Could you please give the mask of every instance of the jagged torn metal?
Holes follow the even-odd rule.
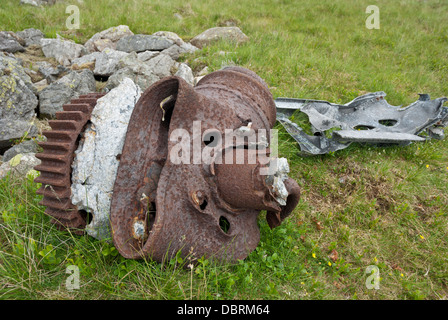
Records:
[[[389,105],[384,98],[386,94],[382,91],[363,95],[343,105],[336,104],[321,100],[298,99],[288,98],[279,98],[275,100],[277,111],[277,119],[291,136],[297,141],[301,149],[299,155],[315,155],[328,153],[346,148],[353,142],[360,142],[376,144],[390,144],[407,145],[415,141],[423,141],[433,138],[440,139],[444,138],[443,128],[448,125],[448,107],[444,107],[445,97],[431,100],[429,94],[419,94],[419,99],[406,107]],[[297,109],[308,115],[312,130],[314,135],[308,135],[296,124],[288,119]],[[326,131],[331,131],[331,139],[326,136]],[[421,136],[424,132],[427,136]]]

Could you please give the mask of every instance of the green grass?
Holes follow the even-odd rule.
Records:
[[[271,230],[260,215],[261,242],[255,251],[235,265],[218,264],[204,259],[194,269],[182,268],[189,260],[175,259],[161,263],[123,259],[110,244],[87,237],[80,237],[56,230],[49,222],[35,192],[38,187],[30,178],[20,181],[7,178],[0,181],[0,298],[8,299],[446,299],[448,295],[448,223],[448,140],[417,143],[404,147],[378,147],[356,144],[332,154],[306,158],[297,157],[297,145],[279,125],[280,155],[288,158],[292,176],[302,187],[302,197],[299,205],[281,227]],[[390,105],[407,105],[417,99],[417,93],[429,93],[434,98],[448,95],[448,25],[446,21],[448,5],[445,1],[375,1],[380,10],[380,30],[365,29],[367,1],[225,1],[217,2],[193,0],[189,5],[177,0],[153,1],[87,1],[79,5],[81,16],[81,30],[70,31],[65,28],[65,3],[42,9],[17,5],[18,1],[4,0],[0,9],[0,30],[18,31],[30,27],[40,28],[49,37],[58,34],[82,43],[101,30],[121,24],[127,24],[134,33],[151,33],[161,30],[174,31],[187,40],[206,29],[232,21],[250,37],[250,42],[237,46],[227,43],[218,43],[184,58],[197,70],[206,65],[213,71],[229,64],[241,65],[258,73],[269,85],[274,96],[299,97],[345,103],[366,92],[385,91]],[[68,291],[65,286],[67,265],[78,265],[81,273],[80,290]],[[380,290],[366,289],[366,267],[376,265],[380,272]],[[183,15],[182,21],[172,17],[176,13]]]

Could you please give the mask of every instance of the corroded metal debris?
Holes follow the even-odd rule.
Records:
[[[276,106],[267,86],[261,78],[251,71],[243,68],[231,67],[207,75],[194,87],[175,75],[156,82],[143,93],[134,108],[128,126],[114,187],[110,208],[110,224],[113,242],[120,253],[127,258],[150,257],[159,262],[181,251],[183,256],[191,255],[192,260],[204,256],[233,261],[245,258],[258,244],[260,237],[257,218],[261,211],[266,211],[266,219],[271,228],[278,226],[288,217],[299,202],[300,189],[296,182],[287,176],[289,170],[286,160],[271,156],[269,132],[276,122]],[[57,120],[50,123],[54,131],[44,132],[48,139],[39,158],[44,161],[38,169],[42,174],[36,181],[43,183],[40,193],[45,195],[43,204],[48,206],[47,212],[59,221],[60,226],[82,228],[86,225],[84,217],[70,201],[70,167],[77,138],[88,118],[97,96],[92,97],[90,107],[84,106],[85,111],[71,115],[72,107],[64,107]]]
[[[269,154],[260,154],[260,149],[250,148],[245,145],[233,145],[215,150],[223,157],[240,152],[244,155],[242,164],[211,161],[208,165],[194,158],[198,154],[191,153],[186,160],[189,164],[177,163],[173,158],[174,150],[179,144],[171,138],[175,130],[182,129],[189,136],[195,136],[195,122],[201,124],[199,137],[222,136],[227,128],[244,133],[240,128],[250,126],[254,133],[261,129],[269,131],[275,123],[275,105],[267,86],[256,74],[248,70],[234,67],[218,71],[205,76],[194,88],[180,78],[174,77],[165,78],[148,89],[139,100],[131,117],[114,188],[114,194],[111,205],[111,226],[115,245],[122,255],[128,258],[137,258],[150,255],[153,259],[160,261],[182,249],[185,255],[191,251],[197,257],[213,255],[219,259],[231,260],[242,259],[257,246],[260,238],[257,220],[260,210],[266,210],[269,224],[274,227],[290,214],[299,201],[299,189],[295,181],[287,178],[285,185],[290,194],[284,207],[277,202],[260,171],[269,165]],[[184,150],[194,150],[196,141],[190,139],[186,142]],[[198,142],[204,146],[213,139],[209,138]],[[248,159],[256,159],[252,164]]]
[[[447,98],[439,98],[431,100],[428,94],[421,94],[418,100],[406,107],[389,105],[385,99],[386,93],[381,91],[363,95],[346,104],[341,105],[319,100],[280,98],[275,100],[277,108],[277,119],[298,143],[300,147],[300,155],[313,155],[331,152],[346,148],[353,142],[380,144],[390,144],[407,145],[414,141],[423,141],[433,138],[440,139],[444,138],[443,127],[448,126],[448,107],[443,106]],[[312,130],[314,135],[308,135],[295,123],[288,118],[296,109],[308,115]]]

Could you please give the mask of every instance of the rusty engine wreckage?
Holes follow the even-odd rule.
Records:
[[[266,219],[271,228],[279,226],[293,211],[300,199],[300,188],[296,181],[287,176],[289,170],[286,158],[271,157],[270,150],[271,137],[267,135],[264,143],[248,144],[247,140],[243,143],[220,147],[216,140],[228,128],[247,137],[260,130],[270,131],[278,120],[300,145],[302,155],[320,154],[345,148],[353,141],[392,143],[404,144],[425,139],[417,135],[424,130],[429,130],[431,137],[443,137],[439,129],[447,124],[448,108],[442,106],[446,98],[431,100],[425,94],[413,105],[403,109],[388,105],[382,92],[362,96],[345,105],[337,105],[324,101],[282,98],[274,100],[265,82],[252,71],[238,67],[228,67],[205,76],[193,87],[179,77],[171,76],[156,82],[143,93],[135,105],[128,123],[121,154],[117,156],[117,169],[107,217],[108,226],[113,243],[123,257],[135,259],[147,257],[160,262],[175,255],[180,249],[184,257],[193,250],[197,258],[205,256],[227,261],[243,259],[256,248],[260,240],[257,218],[262,211],[266,211]],[[95,221],[95,213],[78,208],[72,201],[72,164],[95,106],[105,93],[92,93],[73,100],[49,122],[52,129],[43,133],[48,140],[39,144],[44,150],[36,156],[42,161],[35,169],[42,173],[34,180],[43,185],[37,192],[44,197],[41,204],[47,207],[45,212],[57,227],[79,234],[85,234],[90,213]],[[195,162],[191,154],[185,163],[172,161],[171,157],[178,141],[169,139],[174,130],[181,129],[192,136],[194,123],[200,121],[203,147],[215,144],[215,154],[232,156],[242,151],[244,161],[240,163],[211,161],[207,163]],[[307,113],[316,134],[311,136],[287,118],[296,110]],[[325,136],[325,130],[338,127],[331,139]],[[373,130],[359,131],[355,127],[363,125]],[[193,149],[193,140],[187,142],[188,151]]]

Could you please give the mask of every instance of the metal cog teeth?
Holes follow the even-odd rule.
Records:
[[[49,124],[52,130],[43,132],[43,135],[47,138],[47,142],[40,142],[39,145],[43,148],[43,152],[36,154],[36,157],[41,160],[41,164],[34,168],[41,173],[34,181],[43,185],[37,190],[37,194],[43,195],[43,199],[40,204],[47,207],[45,213],[52,217],[52,222],[60,229],[71,229],[76,234],[83,234],[86,223],[86,214],[78,210],[71,202],[71,166],[73,159],[74,153],[78,146],[78,138],[90,117],[98,99],[105,95],[104,93],[91,93],[72,100],[70,103],[63,106],[64,111],[56,113],[56,120],[50,120]]]

